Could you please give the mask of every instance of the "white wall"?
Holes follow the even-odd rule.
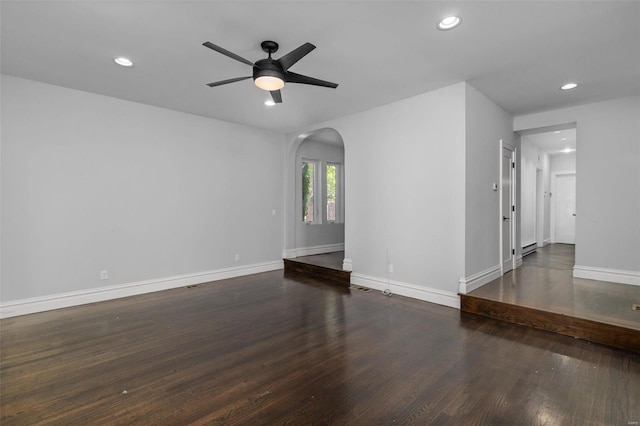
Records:
[[[465,128],[465,83],[455,85],[315,126],[314,128],[328,127],[336,130],[344,140],[346,172],[345,181],[345,256],[353,269],[352,282],[384,289],[391,282],[393,292],[455,306],[458,302],[457,281],[464,273],[464,202],[465,180],[464,174]],[[290,144],[295,144],[298,133],[290,135]],[[388,260],[393,264],[393,273],[388,273]]]
[[[466,182],[465,211],[466,215],[465,224],[465,277],[470,277],[482,272],[495,269],[500,266],[500,246],[499,233],[500,219],[499,192],[493,190],[493,183],[499,184],[500,180],[501,139],[514,145],[513,118],[491,100],[471,86],[466,84],[466,169],[465,176]]]
[[[499,213],[498,194],[491,189],[494,182],[499,182],[500,139],[514,142],[512,118],[492,101],[465,82],[350,116],[318,124],[314,128],[334,128],[342,137],[345,146],[346,190],[345,264],[352,268],[352,282],[380,289],[390,288],[393,292],[451,306],[458,306],[458,281],[463,278],[499,268]],[[289,136],[291,151],[300,142],[297,132]],[[288,181],[296,179],[291,172]],[[390,263],[394,272],[388,272]]]
[[[283,244],[282,213],[283,197],[284,135],[8,76],[2,76],[2,269],[1,298],[3,302],[69,292],[85,291],[101,287],[205,271],[279,261]],[[99,280],[100,270],[109,270],[109,280]],[[242,257],[237,263],[234,259],[236,253]]]
[[[521,239],[521,246],[526,246],[536,241],[535,228],[535,222],[536,218],[535,211],[536,205],[535,201],[536,175],[536,167],[538,163],[539,150],[533,144],[528,142],[526,136],[523,136],[521,147],[520,180],[521,194],[520,203],[521,219],[520,223]]]
[[[529,141],[527,136],[522,136],[521,149],[520,174],[520,186],[521,190],[520,207],[521,217],[520,221],[521,239],[522,248],[535,242],[541,244],[545,241],[538,241],[536,217],[538,205],[537,194],[537,169],[542,170],[543,178],[543,191],[545,195],[543,201],[544,204],[543,209],[544,213],[542,223],[544,230],[544,236],[543,240],[548,240],[550,237],[549,221],[550,217],[549,188],[550,182],[550,156],[539,148],[533,143]]]
[[[335,163],[344,164],[344,147],[317,142],[307,139],[299,147],[296,157],[298,176],[296,180],[296,205],[297,217],[295,221],[296,225],[296,250],[304,253],[306,248],[318,247],[322,251],[321,246],[334,251],[344,244],[344,223],[326,223],[326,210],[324,203],[318,207],[322,215],[322,223],[314,224],[305,224],[302,220],[302,187],[300,165],[303,159],[316,160],[320,163],[322,181],[321,188],[316,188],[317,194],[316,202],[322,202],[325,196],[325,177],[322,171],[327,163]]]
[[[551,172],[561,172],[576,171],[576,155],[575,151],[570,153],[565,153],[555,154],[550,157],[550,168]]]
[[[577,137],[578,149],[576,153],[577,191],[576,244],[576,271],[591,271],[591,278],[598,271],[609,275],[610,280],[640,284],[640,97],[625,98],[517,117],[514,121],[514,130],[523,130],[573,122],[577,122]]]

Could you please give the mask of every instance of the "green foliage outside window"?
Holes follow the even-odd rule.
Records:
[[[336,213],[335,209],[336,203],[336,171],[337,167],[334,165],[327,165],[326,170],[326,176],[327,198],[327,221],[336,221]]]
[[[304,222],[311,222],[314,220],[313,215],[313,193],[314,171],[314,164],[306,162],[302,162],[302,217]]]

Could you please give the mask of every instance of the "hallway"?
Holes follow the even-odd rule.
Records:
[[[640,352],[640,311],[632,310],[632,305],[640,302],[640,287],[601,281],[575,278],[572,274],[576,246],[563,244],[550,244],[525,257],[521,267],[466,295],[461,295],[462,310],[544,330]]]

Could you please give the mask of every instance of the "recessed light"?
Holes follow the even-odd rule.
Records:
[[[575,150],[568,148],[565,149],[561,152],[568,153],[569,153]]]
[[[444,31],[452,29],[456,27],[460,24],[461,20],[458,16],[453,15],[442,18],[437,24],[437,29]]]
[[[554,131],[555,135],[556,134],[562,133],[559,131]]]
[[[564,137],[566,138],[561,138],[561,141],[565,141],[569,138]]]
[[[116,57],[115,59],[114,57],[114,62],[119,65],[125,67],[131,67],[133,66],[133,62],[129,59],[125,57]]]
[[[575,88],[579,85],[576,83],[566,83],[559,88],[562,90],[570,90]]]
[[[267,106],[272,106],[276,105],[275,101],[271,100],[273,99],[269,99],[264,102],[264,104]]]

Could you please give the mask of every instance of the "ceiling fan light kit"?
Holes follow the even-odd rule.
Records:
[[[255,85],[261,89],[269,91],[279,90],[285,86],[285,72],[279,62],[272,59],[271,54],[276,52],[279,46],[276,42],[270,41],[263,41],[261,45],[262,50],[268,53],[269,57],[256,62],[253,68],[253,77]]]
[[[262,75],[257,77],[254,76],[254,82],[256,86],[263,90],[271,91],[278,90],[284,87],[285,83],[281,77],[275,76],[266,75]]]
[[[254,63],[212,43],[208,42],[203,43],[204,46],[216,51],[238,61],[253,67],[253,76],[239,77],[211,83],[207,84],[209,87],[213,87],[253,78],[255,85],[261,89],[270,92],[275,103],[282,103],[282,98],[280,90],[285,86],[285,83],[295,83],[313,85],[332,88],[336,88],[338,84],[333,83],[298,74],[288,71],[289,68],[313,50],[316,47],[310,43],[306,43],[290,52],[279,59],[272,59],[271,55],[277,51],[279,46],[275,41],[262,41],[261,46],[262,50],[268,53],[268,58],[259,60]]]

